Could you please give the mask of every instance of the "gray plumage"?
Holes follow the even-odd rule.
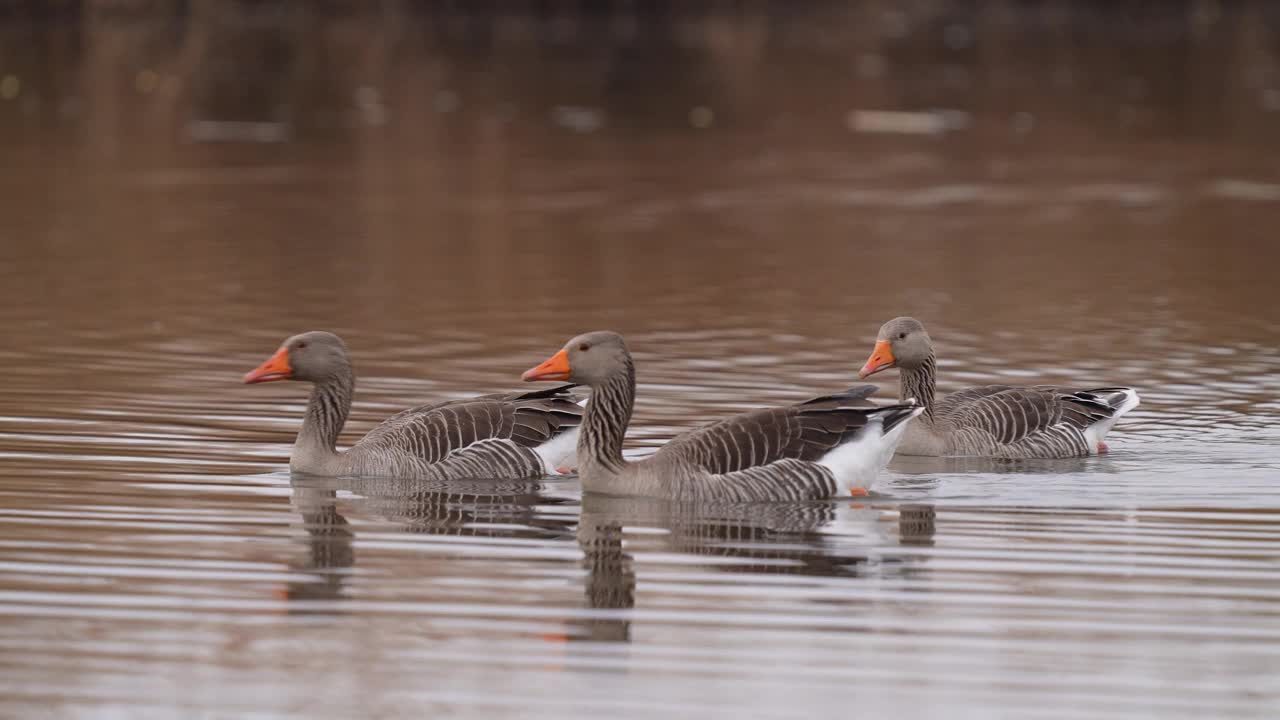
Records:
[[[292,470],[322,475],[383,476],[438,480],[473,478],[539,478],[554,468],[556,439],[567,447],[573,442],[561,436],[577,432],[583,411],[565,386],[538,392],[497,394],[430,404],[402,411],[382,423],[346,451],[337,451],[336,442],[349,414],[354,386],[354,375],[344,343],[337,336],[324,332],[307,332],[288,339],[274,358],[246,377],[246,383],[290,379],[311,381],[314,386],[289,464]],[[278,358],[287,359],[287,368],[267,367]]]
[[[582,485],[587,491],[677,499],[743,502],[828,498],[847,491],[865,489],[889,460],[903,424],[923,410],[911,403],[878,408],[865,399],[875,388],[867,385],[789,406],[741,413],[680,435],[651,456],[631,463],[622,457],[623,438],[631,416],[635,393],[635,366],[622,338],[615,333],[603,331],[577,336],[554,358],[526,373],[525,379],[565,379],[590,386],[593,391],[585,413],[576,451]]]
[[[913,398],[925,404],[924,415],[908,429],[897,451],[906,455],[976,456],[1010,458],[1059,458],[1088,456],[1105,450],[1103,439],[1117,419],[1139,404],[1138,393],[1128,387],[1107,387],[1084,390],[1073,390],[1050,386],[1017,387],[1006,385],[991,385],[965,389],[941,399],[935,398],[936,360],[932,343],[921,322],[902,316],[883,325],[878,335],[875,350],[860,373],[863,378],[894,366],[901,371],[901,398]]]

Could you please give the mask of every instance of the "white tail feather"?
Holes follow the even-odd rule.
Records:
[[[906,428],[912,420],[924,411],[924,407],[918,407],[911,412],[910,418],[905,419],[885,434],[883,417],[873,416],[863,430],[852,440],[838,446],[819,459],[818,463],[831,470],[841,493],[846,493],[852,489],[868,489],[892,458]]]
[[[1122,416],[1138,406],[1140,402],[1139,396],[1135,390],[1128,388],[1124,388],[1117,391],[1123,395],[1125,399],[1115,410],[1111,417],[1095,423],[1084,429],[1084,434],[1090,448],[1090,453],[1097,453],[1100,445],[1108,433],[1118,420]]]

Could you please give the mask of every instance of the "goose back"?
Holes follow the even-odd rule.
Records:
[[[789,406],[751,411],[711,423],[680,436],[656,453],[651,467],[655,474],[665,473],[676,494],[729,502],[777,500],[804,500],[834,497],[849,486],[837,467],[825,461],[843,447],[861,438],[877,446],[883,436],[898,436],[893,431],[922,410],[912,405],[877,407],[868,400],[876,387],[865,384],[837,394],[821,396]],[[871,476],[893,455],[891,450],[882,457],[873,452]]]
[[[571,385],[529,393],[496,394],[417,407],[399,413],[378,426],[346,453],[352,474],[373,474],[445,479],[486,477],[501,478],[535,478],[552,470],[538,451],[563,434],[577,429],[582,417],[582,409],[569,391]]]
[[[947,434],[946,455],[986,455],[1011,458],[1081,457],[1096,452],[1105,425],[1112,422],[1136,403],[1136,393],[1127,388],[1103,388],[1075,391],[1049,386],[1016,387],[1004,385],[994,385],[967,389],[953,394],[938,402],[935,415],[936,429]]]
[[[876,408],[867,399],[876,389],[871,385],[863,385],[841,393],[818,397],[790,406],[750,411],[712,422],[678,436],[658,451],[658,457],[668,458],[715,473],[728,473],[768,464],[787,458],[809,461],[816,461],[866,425],[868,418],[867,410]]]

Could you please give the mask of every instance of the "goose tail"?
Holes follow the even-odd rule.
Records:
[[[924,411],[924,407],[913,400],[905,404],[886,406],[869,410],[866,426],[848,441],[838,446],[819,459],[818,463],[826,467],[832,472],[841,491],[845,493],[864,491],[870,486],[891,460],[909,422]]]
[[[1109,387],[1089,390],[1077,394],[1104,404],[1111,409],[1110,415],[1101,419],[1084,429],[1084,434],[1092,455],[1108,452],[1108,448],[1104,440],[1106,436],[1118,420],[1140,404],[1140,397],[1134,389],[1126,387]]]

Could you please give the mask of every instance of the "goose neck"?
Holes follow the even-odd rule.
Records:
[[[631,358],[627,357],[623,368],[609,377],[604,383],[594,387],[585,411],[578,442],[578,452],[583,468],[600,468],[616,474],[625,464],[622,453],[624,438],[632,414],[635,394],[635,372]]]
[[[936,377],[936,362],[934,354],[930,353],[925,360],[918,367],[901,369],[900,400],[904,402],[911,399],[924,405],[926,418],[933,420]]]
[[[314,384],[308,404],[302,428],[295,443],[295,450],[326,455],[335,455],[338,438],[350,412],[354,382],[354,375],[348,370]]]

